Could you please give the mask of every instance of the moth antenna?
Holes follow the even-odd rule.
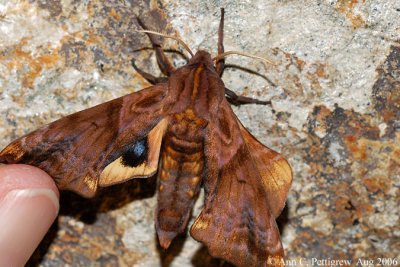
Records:
[[[175,40],[179,42],[190,54],[193,58],[194,55],[192,51],[186,43],[181,39],[175,36],[173,36],[157,32],[148,30],[136,30],[136,32],[147,33],[148,33],[165,37],[166,38],[170,38]]]
[[[228,55],[230,55],[234,54],[243,56],[247,57],[261,60],[266,63],[276,66],[278,64],[270,60],[266,59],[265,58],[253,55],[238,51],[227,51],[223,53],[218,55],[213,58],[214,61],[217,62],[223,58],[224,58]]]

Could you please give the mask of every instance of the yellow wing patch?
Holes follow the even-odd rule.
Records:
[[[150,131],[147,137],[148,145],[148,155],[146,160],[141,164],[135,167],[126,166],[122,162],[122,156],[118,158],[107,166],[100,175],[99,185],[105,187],[114,184],[120,183],[132,178],[142,178],[149,177],[155,174],[157,170],[160,152],[161,143],[166,129],[168,124],[168,120],[163,119]]]

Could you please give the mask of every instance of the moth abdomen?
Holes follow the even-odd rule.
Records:
[[[158,175],[158,205],[156,213],[156,227],[160,243],[166,249],[174,237],[185,230],[189,220],[193,206],[200,191],[203,174],[204,164],[204,146],[202,136],[201,128],[193,127],[184,134],[174,131],[183,127],[174,127],[165,135],[161,152],[161,160]]]
[[[202,142],[197,141],[190,141],[183,139],[180,138],[176,136],[171,136],[170,139],[171,145],[170,143],[170,148],[178,152],[181,152],[187,154],[192,154],[201,151],[201,150],[203,147]]]

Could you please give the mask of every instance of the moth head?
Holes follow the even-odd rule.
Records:
[[[214,63],[211,54],[206,51],[202,50],[198,50],[195,55],[189,60],[188,65],[197,64],[202,63],[208,66],[214,66]]]

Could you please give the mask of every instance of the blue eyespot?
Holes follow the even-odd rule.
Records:
[[[148,145],[147,138],[148,137],[141,139],[128,146],[125,152],[122,156],[122,163],[124,166],[131,167],[136,167],[138,166],[147,160],[148,149]]]

